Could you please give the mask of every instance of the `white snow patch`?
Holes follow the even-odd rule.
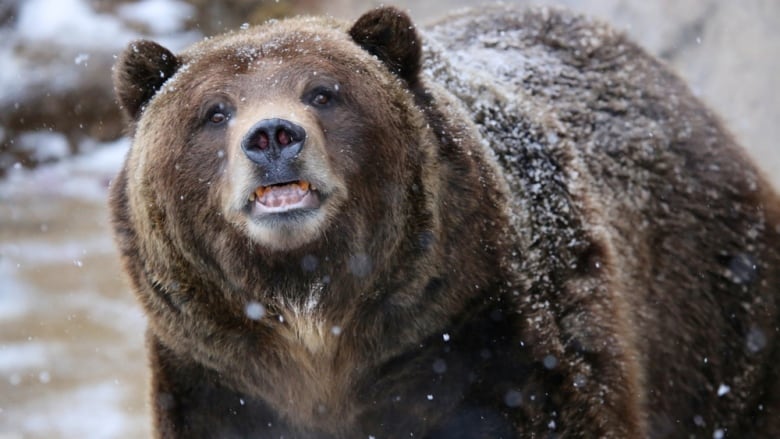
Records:
[[[0,76],[0,105],[5,107],[16,104],[20,101],[23,101],[28,94],[37,93],[44,84],[47,92],[55,92],[73,87],[77,83],[78,77],[75,73],[75,69],[52,68],[48,63],[36,63],[17,54],[13,44],[17,37],[12,33],[0,31]]]
[[[49,362],[51,358],[58,355],[63,351],[63,347],[57,344],[26,341],[23,343],[6,343],[0,344],[0,372],[4,374],[9,374],[16,372],[44,368]]]
[[[123,404],[124,388],[112,381],[105,381],[92,386],[80,388],[69,392],[52,392],[46,400],[39,400],[35,411],[31,411],[26,407],[10,407],[5,411],[6,420],[20,420],[22,425],[14,426],[29,434],[38,437],[73,437],[116,438],[123,437],[123,433],[131,430],[127,424],[129,420],[123,413]],[[54,412],[58,416],[51,416]]]
[[[123,299],[109,299],[95,291],[79,292],[72,292],[67,309],[71,313],[83,313],[90,320],[108,328],[111,328],[134,343],[142,342],[144,331],[147,325],[147,320],[141,308],[133,303],[129,295]],[[116,361],[123,361],[121,356],[127,352],[121,349],[113,349],[113,347],[106,347],[102,352]]]
[[[69,147],[67,139],[62,133],[45,130],[26,133],[21,135],[17,138],[17,142],[22,149],[33,152],[34,158],[40,161],[45,161],[64,158],[69,154]]]
[[[55,42],[59,45],[79,47],[83,50],[87,48],[98,48],[113,44],[120,48],[127,41],[137,36],[134,32],[130,31],[117,19],[109,15],[96,13],[83,0],[29,0],[21,3],[16,29],[17,35],[23,39],[36,42]]]
[[[87,66],[90,56],[90,54],[86,53],[78,53],[74,59],[74,64]]]
[[[23,268],[29,266],[39,267],[46,264],[54,264],[66,261],[80,261],[88,255],[103,254],[113,249],[113,239],[109,236],[99,236],[85,240],[74,239],[62,242],[50,242],[46,241],[0,242],[0,255],[16,265],[16,268]]]
[[[24,196],[55,197],[67,196],[77,198],[100,200],[105,199],[107,192],[107,183],[120,169],[130,143],[128,139],[123,138],[115,142],[89,145],[84,149],[94,149],[92,152],[80,155],[70,160],[64,160],[54,164],[42,166],[33,170],[12,170],[4,181],[0,182],[0,199],[8,198],[18,194],[24,194]],[[54,147],[41,143],[44,149]]]
[[[0,290],[0,321],[6,321],[21,316],[26,313],[29,308],[31,298],[27,287],[16,279],[16,273],[18,269],[16,263],[7,258],[4,250],[0,247],[0,276],[3,286]],[[3,360],[0,357],[0,364]]]
[[[194,6],[181,1],[171,0],[143,0],[136,3],[128,3],[120,6],[118,11],[120,16],[129,21],[140,23],[147,27],[155,34],[169,34],[180,30],[183,28],[186,21],[192,19],[195,12]]]
[[[198,31],[183,31],[182,28],[194,9],[180,0],[148,0],[138,3],[129,3],[122,7],[118,17],[96,12],[86,0],[27,0],[20,3],[16,25],[0,30],[0,91],[0,105],[5,106],[24,101],[28,95],[40,94],[42,89],[50,93],[58,93],[72,89],[82,83],[85,69],[92,62],[99,63],[124,49],[130,41],[148,36],[176,52],[203,37]],[[150,29],[150,35],[142,35],[129,27],[124,20],[140,22]],[[40,56],[47,56],[48,62],[41,62]]]

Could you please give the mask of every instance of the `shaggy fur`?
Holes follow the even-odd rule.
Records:
[[[352,26],[313,17],[284,20],[206,40],[176,56],[151,41],[129,47],[114,69],[117,94],[130,119],[134,140],[125,166],[112,185],[111,207],[118,246],[135,291],[149,317],[148,344],[153,375],[152,400],[158,437],[440,438],[601,437],[607,438],[780,437],[780,344],[778,340],[780,284],[780,201],[721,124],[663,64],[605,25],[560,10],[493,7],[452,16],[421,33],[403,13],[389,7],[368,12]],[[247,201],[273,170],[260,169],[245,156],[240,144],[256,121],[284,117],[305,128],[307,135],[301,154],[283,165],[315,187],[322,206],[299,214],[258,218]]]

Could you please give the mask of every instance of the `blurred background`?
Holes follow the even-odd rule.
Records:
[[[117,55],[132,38],[151,38],[176,51],[204,37],[252,23],[304,13],[327,14],[350,20],[381,2],[368,0],[336,0],[325,3],[314,0],[140,0],[0,0],[0,439],[33,438],[111,438],[146,437],[150,435],[143,342],[144,318],[121,274],[108,227],[106,188],[121,163],[129,142],[122,137],[122,121],[111,90],[111,67]],[[609,21],[632,36],[654,54],[669,62],[689,83],[694,92],[717,111],[776,186],[780,187],[780,46],[780,3],[776,0],[654,0],[561,0],[532,2],[566,6]],[[399,0],[391,3],[408,10],[419,25],[452,11],[479,2],[473,0],[443,1]]]

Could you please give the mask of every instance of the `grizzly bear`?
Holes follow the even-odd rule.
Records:
[[[669,68],[610,27],[562,10],[494,6],[453,16],[419,31],[406,14],[390,7],[370,11],[350,25],[331,19],[302,17],[277,21],[207,39],[176,55],[152,41],[134,41],[117,61],[114,76],[118,100],[128,116],[133,145],[110,191],[113,226],[125,269],[147,316],[155,432],[165,438],[671,438],[780,437],[780,200],[721,123]]]

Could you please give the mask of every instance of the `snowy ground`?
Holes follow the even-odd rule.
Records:
[[[16,165],[0,183],[0,439],[35,438],[140,438],[150,436],[146,391],[146,375],[143,339],[145,320],[122,276],[108,226],[106,199],[108,183],[118,170],[128,146],[127,140],[102,145],[86,139],[80,149],[89,153],[30,171]],[[28,96],[49,93],[55,94],[76,86],[85,78],[104,84],[111,77],[106,62],[98,62],[99,56],[108,59],[140,34],[138,28],[176,49],[200,37],[196,33],[179,31],[192,8],[180,0],[148,0],[126,3],[113,16],[93,9],[87,0],[1,0],[20,6],[14,25],[0,28],[0,109]],[[38,159],[55,159],[68,153],[64,135],[44,129],[22,136],[21,141],[36,150]]]
[[[90,153],[31,171],[15,169],[0,184],[0,439],[33,438],[106,438],[149,437],[149,431],[143,339],[144,319],[121,274],[109,231],[106,197],[108,183],[120,165],[128,142],[121,141],[103,145],[83,145]],[[699,0],[645,2],[614,0],[589,1],[563,2],[617,22],[656,54],[665,54],[749,147],[776,183],[780,186],[780,154],[775,143],[780,134],[778,121],[780,37],[765,30],[775,26],[780,16],[776,0],[754,0],[743,2]],[[67,35],[70,49],[74,51],[73,65],[87,67],[94,50],[117,50],[137,34],[126,24],[130,21],[143,23],[174,49],[194,35],[175,33],[188,9],[175,0],[147,0],[133,3],[121,10],[122,20],[90,10],[85,0],[25,0],[25,14],[14,34],[0,37],[46,44],[54,36]],[[61,75],[60,82],[51,82],[45,67],[20,64],[8,46],[0,46],[0,104],[32,89],[66,87],[73,76]],[[395,2],[410,9],[415,17],[435,17],[444,13],[443,3],[402,1]],[[30,140],[52,155],[61,155],[63,139],[56,134],[39,133]],[[340,0],[333,3],[333,14],[354,18],[370,1]],[[460,0],[458,6],[476,2]]]
[[[127,141],[122,141],[69,161],[31,171],[15,171],[0,186],[0,304],[0,438],[111,438],[148,436],[148,421],[144,402],[145,384],[143,341],[144,319],[121,277],[109,231],[105,201],[107,184],[116,171],[127,147]]]

